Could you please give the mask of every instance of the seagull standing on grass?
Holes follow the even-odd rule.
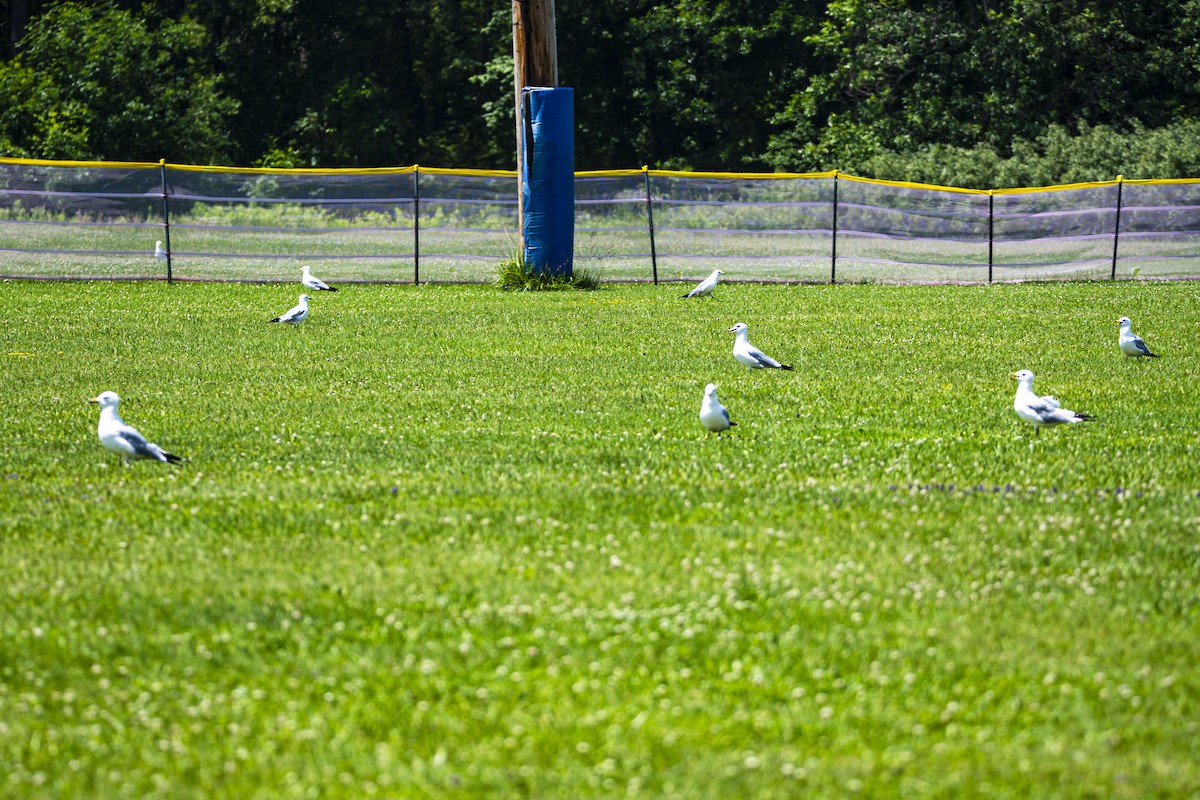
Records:
[[[704,396],[699,416],[702,425],[709,431],[719,433],[737,424],[731,421],[727,411],[720,402],[717,396],[717,388],[715,384],[709,383],[705,388]]]
[[[339,290],[330,286],[318,278],[314,277],[311,273],[309,266],[303,266],[302,284],[309,289],[316,291],[331,291],[336,292]]]
[[[156,259],[165,261],[167,258],[167,253],[163,246],[162,240],[156,241],[154,255]]]
[[[290,323],[295,324],[303,321],[307,318],[308,312],[308,304],[309,296],[306,294],[300,294],[298,304],[283,314],[270,320],[271,323]]]
[[[165,451],[156,444],[150,442],[135,429],[124,422],[118,414],[119,397],[115,392],[106,391],[87,402],[100,405],[101,411],[97,431],[100,442],[107,449],[121,455],[127,465],[130,458],[139,459],[149,459],[167,463],[177,463],[181,461],[180,457]]]
[[[728,330],[734,332],[736,336],[733,353],[736,360],[752,369],[771,368],[792,371],[793,367],[783,364],[768,356],[748,342],[748,328],[745,323],[739,322]]]
[[[718,283],[720,276],[724,274],[722,270],[718,269],[712,272],[709,276],[700,283],[690,292],[681,298],[686,299],[696,297],[711,297],[717,299],[712,293]]]
[[[1159,358],[1156,354],[1152,353],[1142,339],[1133,333],[1131,329],[1131,319],[1123,316],[1117,321],[1120,327],[1119,340],[1119,346],[1122,352],[1128,357],[1142,357]]]
[[[1054,396],[1038,396],[1033,390],[1034,374],[1026,369],[1009,375],[1019,383],[1014,400],[1014,410],[1019,417],[1035,426],[1035,436],[1039,433],[1041,428],[1063,423],[1072,424],[1093,419],[1092,415],[1061,408],[1060,402]]]

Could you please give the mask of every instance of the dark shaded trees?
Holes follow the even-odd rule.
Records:
[[[823,62],[776,120],[782,128],[770,144],[768,160],[778,168],[839,168],[854,172],[881,152],[908,153],[934,145],[969,148],[981,145],[1006,159],[1017,141],[1035,139],[1055,126],[1071,131],[1100,124],[1125,133],[1142,124],[1155,129],[1195,114],[1200,108],[1197,78],[1197,3],[1138,0],[1114,4],[1085,0],[991,0],[987,2],[935,2],[931,0],[832,0],[823,29],[809,39]]]
[[[205,66],[209,45],[205,28],[185,17],[152,25],[128,11],[104,4],[97,7],[78,3],[65,3],[55,6],[34,21],[24,39],[21,55],[0,66],[0,148],[7,154],[69,159],[154,160],[167,156],[204,163],[228,158],[232,150],[229,123],[238,103],[221,91],[221,78]]]
[[[1117,4],[1088,0],[666,0],[612,0],[604,3],[558,0],[560,82],[576,89],[576,160],[580,169],[651,166],[714,170],[826,170],[895,177],[909,163],[915,171],[974,186],[1014,175],[1074,176],[1133,160],[1144,167],[1191,164],[1184,148],[1161,160],[1137,148],[1134,139],[1173,130],[1189,143],[1200,109],[1200,0],[1132,0]],[[418,163],[441,166],[511,168],[514,164],[511,5],[487,0],[399,0],[390,4],[313,0],[105,0],[29,3],[34,12],[22,52],[0,65],[0,151],[7,155],[193,161],[290,166],[367,166]],[[1016,159],[1038,163],[1023,174]]]

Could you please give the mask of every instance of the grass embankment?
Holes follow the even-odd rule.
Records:
[[[683,797],[1192,797],[1200,790],[1198,614],[1200,492],[1200,289],[1191,284],[1065,284],[977,287],[723,286],[717,302],[680,301],[684,286],[611,286],[594,293],[507,294],[488,287],[351,287],[313,299],[311,319],[296,328],[266,325],[300,293],[295,286],[5,283],[0,289],[4,462],[0,500],[0,794],[18,797]],[[95,440],[96,410],[83,402],[104,389],[120,392],[125,419],[188,463],[122,465]],[[1012,414],[1012,370],[1036,372],[1038,388],[1098,421],[1034,434]],[[753,342],[796,372],[749,372],[733,361],[731,324],[747,322]],[[704,384],[713,381],[738,425],[730,436],[705,436],[696,417]],[[1162,359],[1133,363],[1117,352],[1115,319],[1125,313]]]

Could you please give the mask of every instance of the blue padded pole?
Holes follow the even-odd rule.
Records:
[[[565,87],[525,87],[522,92],[522,113],[525,143],[521,171],[521,198],[523,217],[523,252],[526,268],[536,274],[571,277],[573,265],[574,203],[573,89]]]

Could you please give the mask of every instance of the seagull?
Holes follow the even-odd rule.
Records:
[[[783,364],[768,356],[748,342],[748,328],[745,323],[739,322],[728,330],[734,332],[736,336],[733,353],[736,360],[752,369],[760,369],[766,367],[792,371],[793,367]]]
[[[167,251],[163,248],[163,244],[161,240],[157,241],[156,240],[154,256],[156,259],[163,260],[167,260]]]
[[[311,274],[309,266],[303,266],[302,284],[308,288],[317,291],[331,291],[336,292],[339,290],[330,286],[320,279],[315,277]]]
[[[100,405],[101,409],[97,432],[99,440],[105,448],[121,455],[126,463],[131,457],[135,459],[150,459],[168,463],[179,463],[181,458],[165,451],[156,444],[150,442],[135,429],[124,422],[118,414],[119,397],[115,392],[106,391],[87,402]]]
[[[717,386],[710,382],[705,388],[704,396],[699,416],[702,425],[709,431],[719,433],[737,424],[731,421],[727,411],[720,402],[717,396]]]
[[[1013,409],[1019,417],[1035,426],[1035,437],[1042,427],[1063,423],[1076,423],[1094,419],[1091,415],[1061,408],[1060,402],[1054,396],[1038,396],[1033,390],[1034,374],[1028,370],[1022,370],[1009,376],[1018,382]]]
[[[271,323],[299,323],[305,320],[308,314],[308,303],[309,297],[306,293],[299,296],[298,304],[283,314],[270,320]]]
[[[709,276],[700,283],[690,292],[682,297],[684,299],[709,296],[718,299],[711,294],[717,285],[719,280],[720,276],[724,274],[722,270],[718,269],[712,272]]]
[[[1152,353],[1142,339],[1133,333],[1131,329],[1131,319],[1123,316],[1117,321],[1120,327],[1119,346],[1122,352],[1128,357],[1142,357],[1159,358],[1156,354]]]

